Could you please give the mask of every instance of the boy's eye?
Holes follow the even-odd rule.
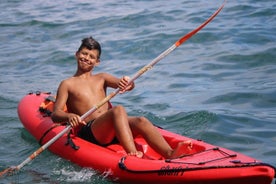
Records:
[[[89,59],[94,60],[98,59],[97,58],[95,55],[91,54],[90,54],[87,52],[81,52],[81,55],[85,56],[86,58],[88,55]]]
[[[90,55],[90,59],[96,59],[94,55]]]

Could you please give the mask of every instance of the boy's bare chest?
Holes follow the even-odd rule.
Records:
[[[75,99],[82,100],[88,100],[97,101],[97,99],[102,97],[105,96],[105,90],[103,84],[99,82],[83,81],[76,83],[75,85],[71,87],[71,94]]]

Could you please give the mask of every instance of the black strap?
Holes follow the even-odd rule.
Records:
[[[72,131],[72,129],[68,132],[67,137],[67,141],[65,145],[69,145],[75,150],[77,150],[81,147],[77,146],[76,145],[73,141],[71,137]]]
[[[44,114],[43,117],[50,117],[52,113],[53,112],[45,108],[41,107],[39,107],[39,111]]]

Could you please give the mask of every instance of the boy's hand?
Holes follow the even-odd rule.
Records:
[[[127,76],[123,76],[125,77],[122,77],[119,83],[120,93],[124,93],[124,92],[132,90],[134,87],[134,82],[131,82],[129,85],[129,80],[131,79]]]
[[[70,113],[68,117],[68,121],[72,128],[74,128],[80,125],[80,124],[85,125],[86,125],[86,122],[81,120],[80,116],[76,115],[77,114]]]

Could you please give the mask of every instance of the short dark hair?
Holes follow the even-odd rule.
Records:
[[[78,51],[78,53],[81,49],[86,48],[90,50],[96,49],[96,51],[97,49],[99,53],[99,57],[100,59],[101,51],[101,47],[99,43],[92,37],[90,36],[91,37],[84,38],[82,41],[82,43],[79,48]]]

